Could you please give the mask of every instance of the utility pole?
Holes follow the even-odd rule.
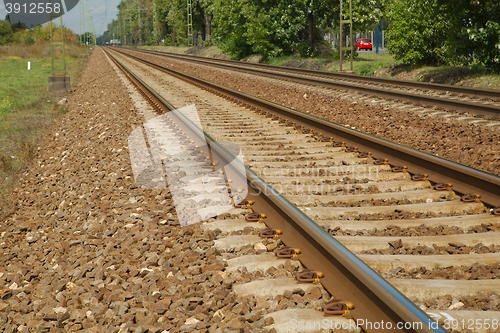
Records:
[[[156,2],[157,1],[153,0],[152,4],[153,6],[153,39],[154,43],[157,43],[159,38],[157,28],[157,17],[156,6]]]
[[[81,0],[80,3],[80,42],[83,44],[85,44],[85,24],[84,9],[84,5],[83,1],[85,0]],[[83,36],[82,34],[83,32]]]
[[[187,0],[187,30],[188,46],[192,46],[194,44],[193,35],[193,30],[192,32],[193,27],[192,8],[192,0]]]
[[[342,71],[342,65],[344,58],[344,51],[350,50],[350,71],[353,71],[353,47],[352,16],[352,0],[348,0],[349,4],[348,18],[344,20],[343,9],[343,0],[340,0],[340,33],[341,37],[340,44],[340,71]],[[349,32],[350,44],[348,47],[342,46],[345,44],[344,25],[348,23],[350,27]]]
[[[88,14],[90,31],[92,34],[92,41],[95,47],[96,43],[96,39],[95,28],[93,22],[92,14],[91,13],[90,6],[88,0],[86,2]]]
[[[121,41],[122,45],[126,46],[127,45],[126,34],[126,17],[124,14],[121,20],[122,26],[121,32],[122,34],[122,39]]]
[[[70,92],[70,77],[66,75],[65,43],[64,42],[64,28],[63,24],[62,15],[59,16],[60,20],[60,34],[61,42],[55,42],[53,36],[54,32],[55,24],[52,20],[56,17],[55,13],[50,13],[50,19],[49,23],[50,33],[50,42],[52,75],[48,79],[48,88],[50,92],[57,94],[65,94]],[[56,46],[60,46],[62,55],[62,66],[63,64],[62,72],[56,72],[55,65],[55,58],[54,47]]]
[[[139,1],[137,0],[138,19],[138,32],[139,36],[138,41],[139,46],[142,46],[142,40],[141,23],[141,9],[139,3]]]

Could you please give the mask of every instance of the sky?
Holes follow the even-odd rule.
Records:
[[[79,0],[81,1],[85,1],[85,7],[88,5],[94,26],[96,35],[99,36],[107,29],[107,25],[114,19],[116,19],[118,12],[117,7],[121,0]],[[67,13],[63,15],[63,24],[78,34],[80,33],[80,2],[74,8]],[[4,20],[7,14],[5,8],[4,1],[0,1],[0,19]],[[88,12],[85,8],[85,31],[90,31],[89,24]],[[59,26],[59,17],[55,21]]]

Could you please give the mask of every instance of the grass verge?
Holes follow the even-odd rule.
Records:
[[[46,51],[49,46],[45,45],[38,45],[24,49],[16,46],[4,47],[0,48],[0,77],[4,78],[0,82],[0,220],[8,210],[6,199],[22,173],[35,156],[41,139],[50,128],[55,119],[68,110],[57,106],[57,102],[64,97],[52,96],[48,91],[48,77],[52,75],[52,63],[49,50],[49,56],[46,55]],[[84,62],[79,57],[80,51],[72,49],[73,54],[78,55],[74,58],[67,55],[66,60],[66,73],[70,76],[72,88],[74,87],[84,66]],[[55,59],[55,74],[61,73],[62,67],[62,59]],[[30,70],[28,70],[28,60],[30,64]]]
[[[305,58],[301,58],[297,56],[288,56],[268,60],[269,64],[281,66],[296,67],[326,71],[340,71],[340,61],[332,57]],[[387,52],[382,52],[377,54],[373,51],[359,51],[353,62],[353,71],[361,75],[374,75],[378,69],[379,70],[395,63],[394,59]],[[344,60],[342,67],[343,70],[350,70],[350,60]]]

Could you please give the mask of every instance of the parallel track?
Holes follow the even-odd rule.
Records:
[[[436,183],[451,183],[456,191],[463,194],[479,194],[483,203],[493,207],[500,205],[500,177],[468,167],[385,140],[354,130],[346,128],[304,113],[295,111],[277,104],[273,103],[230,89],[182,73],[150,62],[131,55],[126,55],[136,60],[140,61],[159,70],[208,90],[221,94],[230,99],[237,100],[251,108],[262,110],[274,116],[285,116],[293,121],[295,125],[305,131],[312,131],[323,137],[331,137],[347,146],[357,147],[357,151],[367,151],[379,159],[390,158],[389,163],[393,166],[406,166],[413,174],[427,174],[430,180]]]
[[[341,209],[341,207],[350,207],[352,206],[342,206],[341,201],[347,199],[351,200],[354,196],[333,196],[329,193],[322,199],[318,193],[309,193],[305,198],[294,190],[287,190],[288,183],[285,177],[275,177],[272,181],[272,187],[280,186],[285,189],[286,197],[294,204],[290,204],[287,200],[283,200],[280,195],[271,195],[263,200],[267,204],[264,206],[255,206],[259,210],[264,209],[267,213],[270,209],[281,211],[281,214],[272,215],[278,220],[283,220],[270,227],[279,228],[286,231],[293,227],[294,232],[286,233],[281,237],[286,244],[303,244],[302,241],[297,239],[297,235],[308,235],[304,238],[311,240],[315,240],[316,245],[321,245],[322,249],[317,251],[312,255],[314,246],[308,245],[303,245],[303,248],[312,247],[309,251],[309,255],[299,255],[300,260],[304,262],[307,268],[312,264],[313,268],[317,262],[316,257],[322,253],[327,252],[327,260],[331,262],[336,262],[341,264],[335,268],[320,268],[327,272],[326,277],[322,282],[329,291],[334,295],[339,293],[337,286],[339,282],[349,290],[359,288],[361,282],[362,284],[360,292],[353,292],[356,296],[356,303],[366,305],[358,307],[359,313],[365,314],[363,311],[373,312],[373,307],[370,311],[370,307],[383,300],[384,305],[382,307],[389,311],[384,315],[395,322],[399,321],[414,322],[416,319],[426,321],[425,315],[407,300],[392,289],[392,287],[383,281],[367,267],[341,245],[329,237],[325,237],[325,231],[312,222],[309,218],[294,206],[302,206],[309,215],[308,211],[315,211],[318,219],[323,221],[315,221],[329,231],[328,224],[332,222],[320,217],[325,214],[325,209],[329,212],[329,216],[334,218],[353,210],[347,208]],[[341,164],[347,164],[351,166],[351,173],[344,173],[345,176],[354,177],[356,173],[367,176],[366,170],[362,171],[364,169],[370,168],[369,163],[375,163],[378,175],[386,176],[390,179],[406,179],[409,177],[405,170],[401,173],[397,169],[393,169],[391,174],[391,168],[387,163],[382,161],[381,165],[371,157],[358,152],[350,149],[341,144],[335,144],[345,140],[353,141],[360,140],[359,137],[363,140],[362,144],[371,148],[375,147],[377,143],[374,139],[355,131],[349,132],[344,128],[339,129],[326,122],[322,122],[312,117],[308,117],[304,115],[282,107],[265,103],[249,96],[242,96],[226,89],[221,92],[222,87],[209,86],[203,89],[215,90],[219,90],[218,94],[223,95],[245,105],[248,108],[257,109],[261,114],[265,114],[270,118],[280,127],[286,127],[298,134],[293,136],[298,140],[302,137],[311,142],[317,142],[317,148],[312,149],[308,143],[304,145],[309,149],[301,148],[300,140],[293,144],[292,141],[283,141],[283,144],[278,138],[276,144],[285,145],[291,144],[297,148],[291,148],[298,151],[309,150],[314,151],[322,148],[330,154],[332,149],[341,152],[340,158]],[[413,206],[411,205],[402,205],[400,210],[412,209],[416,208],[420,211],[436,209],[442,211],[438,214],[446,214],[447,209],[458,209],[457,212],[461,212],[467,214],[476,214],[479,221],[495,220],[495,217],[488,217],[488,214],[480,213],[483,211],[482,204],[473,199],[471,203],[463,203],[457,202],[453,192],[449,188],[445,188],[445,192],[433,191],[426,190],[429,186],[424,178],[423,180],[414,180],[415,184],[419,183],[423,187],[415,186],[425,192],[424,196],[429,197],[435,197],[431,201],[439,201],[444,199],[443,204],[433,204],[429,204],[430,208],[425,208],[422,204]],[[322,175],[318,178],[314,179],[314,174],[309,175],[303,174],[294,174],[293,167],[288,175],[295,179],[309,178],[310,184],[317,184],[330,178],[332,182],[337,182],[344,188],[348,188],[350,183],[345,183],[341,180],[333,180],[337,178],[342,179],[342,175],[338,173],[339,168],[332,164],[322,165],[324,157],[316,157],[307,152],[293,154],[303,155],[306,160],[312,159],[318,164],[317,167],[331,172],[329,176]],[[268,156],[255,152],[248,154],[253,156],[253,162],[249,162],[255,172],[262,173],[267,168],[273,169],[273,163],[277,167],[286,168],[287,161],[294,160],[294,156],[285,156],[283,152],[277,152],[276,161],[271,160],[273,156]],[[485,181],[484,188],[481,188],[484,192],[483,196],[490,197],[493,203],[497,200],[496,193],[500,193],[498,179],[493,177]],[[259,189],[265,193],[275,193],[268,185],[262,181],[251,172],[249,172],[249,179],[260,186]],[[185,77],[181,74],[167,69],[160,69],[166,71],[171,75],[193,82],[194,79]],[[448,164],[438,160],[427,161],[428,156],[424,156],[425,163],[435,163],[444,169]],[[484,178],[482,173],[477,173],[471,170],[459,170],[471,177],[478,175]],[[395,149],[390,143],[382,142],[387,147],[382,149],[383,153],[382,158],[387,156],[387,149]],[[378,211],[369,205],[361,205],[365,208],[354,208],[355,212],[361,209],[366,209],[368,215],[371,210]],[[299,163],[295,166],[306,170],[309,163]],[[409,166],[410,171],[414,168],[423,168],[422,161],[419,167],[417,163]],[[344,277],[338,277],[331,282],[327,280],[342,272]],[[407,200],[414,200],[419,201],[419,194],[409,194],[411,198],[412,195],[416,198]],[[235,137],[234,133],[227,129],[221,132],[233,133],[229,137]],[[333,202],[337,209],[327,210]],[[196,80],[196,85],[206,85],[206,83]],[[385,195],[389,198],[396,198],[400,195]],[[330,138],[335,129],[335,142]],[[272,140],[268,144],[273,145],[273,137],[265,140],[267,141]],[[311,195],[313,195],[315,203],[308,203],[311,199]],[[484,180],[475,179],[472,183],[477,182],[482,183]],[[410,155],[412,150],[405,150],[406,154]],[[403,178],[398,178],[399,174],[406,174]],[[360,142],[356,141],[356,146],[360,147]],[[452,172],[448,169],[448,171],[444,170],[444,174]],[[489,196],[490,189],[492,189],[493,195]],[[383,225],[383,223],[373,223],[376,225]],[[371,317],[375,319],[380,320],[380,317]],[[376,187],[383,184],[379,183],[374,186]],[[457,172],[456,165],[453,172]],[[365,195],[370,193],[361,193],[361,195]],[[385,210],[380,209],[379,214]],[[450,216],[457,215],[452,212]],[[335,161],[335,156],[330,159]],[[357,158],[360,162],[354,162]],[[435,330],[421,330],[423,331],[433,331]],[[379,195],[373,197],[384,197]],[[417,159],[414,156],[410,159]],[[340,220],[335,223],[342,223]],[[436,331],[443,331],[440,328]],[[214,125],[214,127],[219,127],[219,125]],[[370,180],[368,184],[373,184]],[[357,207],[356,203],[352,207]],[[386,208],[390,211],[390,206]],[[473,221],[469,225],[474,225]],[[224,155],[223,149],[221,155]],[[300,205],[297,200],[301,201]],[[247,130],[251,131],[251,127]],[[462,207],[456,207],[462,205]]]
[[[408,102],[421,106],[427,106],[439,108],[446,110],[455,110],[473,115],[475,114],[494,119],[500,119],[500,91],[429,83],[370,77],[343,73],[324,72],[294,68],[257,64],[244,63],[233,61],[175,54],[155,51],[133,50],[137,52],[142,52],[208,66],[240,71],[251,74],[271,77],[283,80],[315,86],[335,89],[350,90],[368,94],[375,97],[380,97]]]

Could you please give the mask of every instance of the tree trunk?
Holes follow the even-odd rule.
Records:
[[[207,14],[206,12],[205,17],[205,40],[209,40],[211,36],[211,24],[213,17],[213,15],[211,14]]]
[[[308,30],[308,39],[311,49],[311,51],[314,46],[314,16],[312,12],[311,12],[307,14]]]
[[[340,47],[346,47],[346,36],[347,24],[343,24],[340,33]]]

